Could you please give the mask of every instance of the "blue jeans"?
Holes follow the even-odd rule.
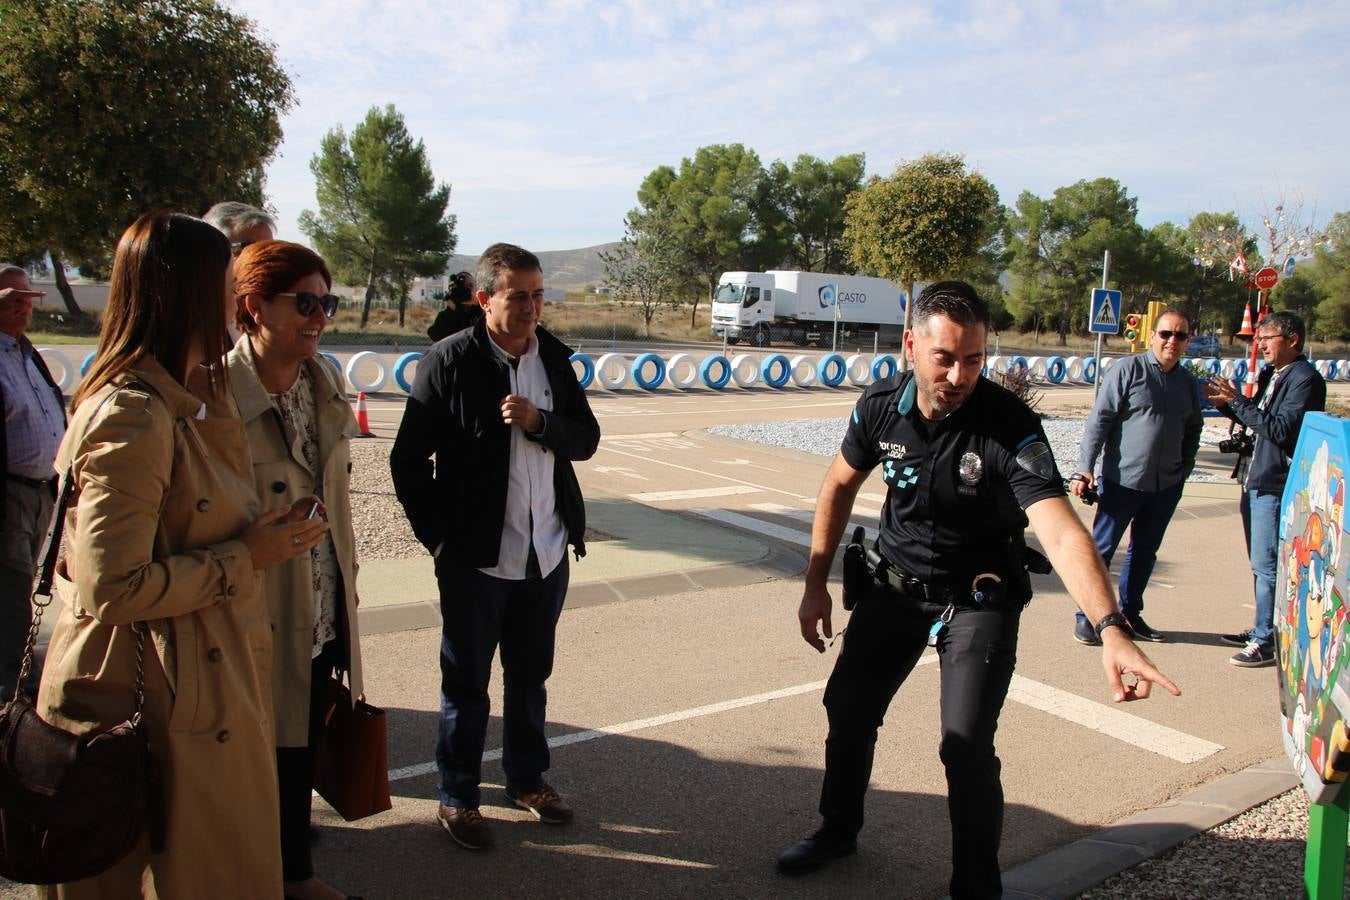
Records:
[[[1144,607],[1143,594],[1156,563],[1158,549],[1184,490],[1184,483],[1156,492],[1134,490],[1102,478],[1098,483],[1099,503],[1093,526],[1094,543],[1108,568],[1126,530],[1130,528],[1130,540],[1120,572],[1118,606],[1121,611],[1132,616],[1141,615]],[[1085,618],[1081,610],[1076,617]]]
[[[1254,582],[1256,613],[1250,640],[1258,642],[1264,649],[1271,650],[1274,645],[1274,622],[1275,592],[1281,494],[1250,490],[1241,494],[1240,507]]]
[[[569,563],[566,555],[549,575],[516,581],[503,580],[451,563],[436,563],[442,617],[441,672],[441,705],[436,757],[440,778],[438,793],[442,804],[473,809],[480,805],[481,764],[490,710],[488,688],[494,654],[500,643],[503,674],[503,766],[508,786],[527,792],[537,790],[551,759],[545,734],[546,682],[552,671],[556,627],[569,582]]]

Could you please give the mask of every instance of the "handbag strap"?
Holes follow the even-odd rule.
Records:
[[[14,699],[18,698],[31,672],[43,615],[52,600],[52,588],[64,530],[65,515],[74,485],[73,468],[69,466],[61,477],[57,496],[40,555],[41,563],[31,596],[32,615],[18,677],[16,681]],[[145,628],[143,623],[137,622],[131,626],[138,636],[136,681],[134,691],[135,711],[138,715],[142,710],[144,695],[144,662]]]

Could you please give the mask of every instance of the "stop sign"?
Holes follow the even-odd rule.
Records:
[[[1271,266],[1266,266],[1257,272],[1254,278],[1254,282],[1259,290],[1266,291],[1274,288],[1278,282],[1279,278],[1277,270]]]

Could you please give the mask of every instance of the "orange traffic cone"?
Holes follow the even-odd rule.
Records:
[[[359,437],[375,437],[376,435],[370,430],[367,406],[367,399],[365,391],[360,391],[358,395],[356,413],[356,417]]]
[[[1254,334],[1251,305],[1249,302],[1245,308],[1241,326],[1237,334],[1238,337],[1251,338]]]

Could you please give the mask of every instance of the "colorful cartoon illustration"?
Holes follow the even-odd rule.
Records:
[[[1281,710],[1285,748],[1313,802],[1329,802],[1350,771],[1350,663],[1347,659],[1346,626],[1348,615],[1344,598],[1350,593],[1341,560],[1344,531],[1346,453],[1350,450],[1350,422],[1312,413],[1305,420],[1282,502],[1281,542],[1278,555],[1276,619]]]

